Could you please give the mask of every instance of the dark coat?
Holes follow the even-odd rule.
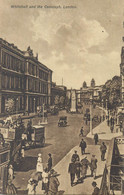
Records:
[[[49,157],[48,162],[48,169],[51,169],[52,167],[52,157]]]
[[[98,141],[98,135],[97,132],[94,136],[94,140]]]
[[[81,149],[85,149],[87,146],[86,147],[86,142],[85,141],[81,141],[79,147],[81,147]]]
[[[70,163],[69,165],[68,172],[71,174],[75,174],[76,172],[76,164],[74,163]]]
[[[100,151],[103,153],[105,153],[107,149],[106,145],[101,144],[103,145],[100,146]]]
[[[58,179],[56,178],[58,177],[53,177],[53,176],[49,178],[49,191],[55,193],[59,192],[58,191],[58,187],[60,184]]]
[[[95,187],[93,192],[92,195],[99,195],[99,191],[100,191],[98,187]]]
[[[93,170],[97,168],[97,159],[95,158],[91,158],[91,161],[90,166],[91,170]]]
[[[76,162],[76,160],[80,161],[79,155],[77,154],[73,154],[72,156],[72,160],[73,158]]]

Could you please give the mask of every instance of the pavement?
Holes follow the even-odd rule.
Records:
[[[86,195],[91,194],[93,190],[92,183],[95,180],[91,177],[90,176],[91,174],[90,169],[88,169],[87,176],[83,183],[78,184],[72,187],[70,184],[70,176],[68,172],[68,167],[71,160],[72,155],[76,149],[80,157],[81,160],[83,157],[81,154],[80,148],[79,145],[75,144],[78,146],[72,147],[72,149],[68,152],[67,152],[65,156],[53,167],[60,175],[58,178],[60,182],[59,191],[64,192],[64,194],[79,194]],[[110,128],[107,124],[107,122],[106,120],[93,129],[93,135],[90,133],[88,133],[86,138],[85,139],[87,142],[87,147],[86,152],[87,158],[90,162],[92,154],[95,154],[98,161],[98,166],[96,176],[97,176],[95,181],[97,182],[97,186],[100,187],[103,173],[106,161],[101,161],[100,144],[102,140],[110,141],[113,137],[117,137],[121,135],[122,135],[122,133],[118,131],[117,133],[116,130],[116,125],[113,133],[111,133]],[[23,177],[23,173],[25,172],[20,172],[19,177],[22,181],[23,179],[26,185],[28,178],[29,180],[28,175],[32,175],[30,174],[34,171],[32,170],[28,171],[31,173],[25,175],[27,176],[24,179]],[[94,141],[93,138],[95,133],[99,133],[98,134],[100,140],[99,145],[94,145]],[[106,152],[106,156],[107,158],[107,154]],[[16,184],[16,180],[14,183]],[[17,183],[21,183],[21,180],[20,182]],[[57,144],[57,139],[56,142]]]
[[[63,191],[65,195],[66,194],[78,194],[87,195],[92,194],[93,190],[92,183],[94,181],[93,177],[90,176],[91,174],[90,168],[88,168],[87,176],[86,179],[84,179],[83,183],[76,184],[76,185],[72,187],[70,184],[70,176],[68,172],[68,168],[69,164],[71,161],[72,154],[74,153],[74,150],[78,150],[77,151],[80,157],[80,159],[82,159],[84,155],[81,154],[80,147],[78,146],[76,146],[54,167],[55,171],[57,171],[60,175],[58,178],[60,182],[59,191]],[[96,178],[95,180],[97,184],[98,187],[100,187],[103,173],[106,161],[101,161],[100,146],[101,145],[88,145],[86,151],[87,158],[90,162],[92,154],[95,154],[98,161],[98,165],[96,174]],[[76,180],[75,181],[76,183]]]
[[[90,131],[90,133],[88,133],[87,137],[90,138],[94,139],[92,138],[94,138],[94,134],[97,133],[99,138],[99,139],[104,140],[110,140],[115,137],[122,136],[122,132],[120,132],[120,128],[119,130],[118,126],[115,125],[114,128],[113,133],[111,133],[110,126],[107,125],[107,120],[104,121],[95,128],[92,130],[92,135]]]

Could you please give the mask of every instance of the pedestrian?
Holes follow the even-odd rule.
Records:
[[[76,171],[76,167],[74,159],[72,159],[70,165],[69,163],[68,173],[70,174],[71,186],[73,186],[75,178]]]
[[[83,136],[84,134],[84,130],[82,125],[79,136]]]
[[[81,151],[82,155],[85,154],[85,150],[87,146],[85,141],[84,140],[83,138],[80,143],[79,147],[81,147]]]
[[[79,158],[77,158],[75,162],[76,172],[77,182],[79,182],[80,178],[80,170],[81,164],[79,160]]]
[[[104,161],[105,157],[105,152],[106,154],[107,147],[103,141],[100,147],[101,155],[101,160]]]
[[[94,180],[92,183],[92,185],[94,189],[94,190],[92,194],[93,195],[99,195],[100,190],[97,186],[97,184]]]
[[[48,169],[46,167],[43,171],[42,176],[42,181],[43,181],[42,185],[42,189],[45,190],[46,195],[48,192]]]
[[[112,123],[113,119],[111,116],[110,120],[110,124],[112,127]]]
[[[42,188],[43,185],[42,176],[41,174],[38,174],[38,181],[36,185],[35,192],[35,194],[44,194],[44,190]]]
[[[111,132],[112,133],[113,133],[114,127],[112,124],[110,128]]]
[[[12,180],[8,180],[6,190],[6,194],[10,195],[11,194],[15,195],[16,193],[17,195],[17,189],[13,183],[12,184]]]
[[[97,145],[98,141],[98,134],[96,132],[94,136],[95,145]]]
[[[52,166],[52,156],[50,152],[48,155],[49,156],[47,166],[48,164],[48,172],[51,170]]]
[[[27,138],[30,142],[32,139],[31,135],[32,133],[32,123],[30,119],[27,124]]]
[[[14,177],[14,172],[13,167],[10,163],[8,171],[8,179],[12,181]]]
[[[52,169],[50,172],[49,180],[49,184],[48,195],[57,195],[58,192],[58,188],[60,184],[59,180],[58,180],[57,176],[59,176],[59,174],[58,174]]]
[[[34,195],[35,193],[35,183],[33,179],[31,177],[28,182],[27,188],[28,192],[29,195],[32,194]]]
[[[40,152],[38,155],[38,156],[36,168],[36,171],[42,173],[43,171],[43,167],[42,156]]]
[[[89,161],[87,160],[87,156],[83,156],[85,157],[81,160],[81,171],[82,179],[85,179],[86,178],[88,166],[90,165]]]
[[[91,178],[92,176],[95,180],[96,176],[97,166],[97,162],[98,162],[95,156],[96,155],[92,155],[90,166],[91,172]]]
[[[76,160],[80,161],[80,159],[79,155],[78,155],[76,150],[75,150],[73,155],[72,156],[72,160],[73,158],[76,162]]]

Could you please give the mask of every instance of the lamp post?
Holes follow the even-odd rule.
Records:
[[[16,118],[17,118],[18,106],[18,98],[16,98]]]
[[[34,97],[34,114],[35,112],[35,101],[36,99]]]
[[[91,94],[90,99],[90,131],[91,135],[93,135],[92,122],[92,107],[93,99]]]
[[[43,123],[44,121],[44,103],[43,105]]]

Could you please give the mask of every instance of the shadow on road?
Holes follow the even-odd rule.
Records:
[[[27,156],[29,157],[26,157],[21,161],[19,165],[15,167],[15,170],[18,171],[26,172],[30,170],[32,170],[36,168],[37,161],[37,157]]]
[[[103,174],[96,176],[96,180],[97,179],[103,176]]]

